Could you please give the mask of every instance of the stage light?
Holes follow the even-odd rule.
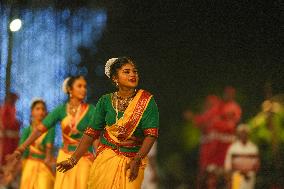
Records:
[[[16,31],[20,30],[20,29],[22,25],[22,21],[19,19],[14,19],[10,24],[10,29],[12,32],[16,32]]]

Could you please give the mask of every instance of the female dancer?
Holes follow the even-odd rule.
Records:
[[[44,134],[39,138],[27,149],[25,153],[26,159],[23,168],[20,187],[22,189],[35,189],[33,188],[42,189],[48,189],[53,188],[54,184],[54,176],[51,167],[51,163],[53,158],[52,151],[54,141],[55,133],[55,129],[53,128],[48,131],[48,132]],[[31,107],[31,111],[32,121],[30,126],[24,129],[20,140],[20,144],[24,143],[24,142],[35,128],[43,120],[47,113],[46,109],[46,105],[44,101],[40,99],[37,99],[32,102]]]
[[[102,96],[97,104],[93,120],[90,126],[85,132],[79,146],[69,159],[58,164],[58,170],[64,172],[74,167],[81,157],[94,140],[100,138],[100,143],[96,154],[96,158],[91,169],[88,185],[88,189],[135,189],[140,188],[143,179],[146,162],[146,156],[150,150],[158,135],[159,115],[157,106],[151,94],[144,90],[136,90],[139,78],[137,69],[133,61],[125,57],[120,58],[114,58],[109,60],[106,65],[106,75],[118,86],[118,91],[113,93]]]
[[[19,158],[28,146],[32,143],[39,137],[47,130],[55,126],[57,122],[61,122],[62,133],[63,137],[63,145],[59,152],[57,159],[57,162],[60,162],[68,158],[77,147],[82,136],[91,119],[94,114],[94,106],[86,104],[84,101],[87,91],[87,85],[86,81],[83,76],[74,76],[65,80],[63,87],[64,91],[69,95],[69,99],[67,103],[59,106],[48,115],[39,126],[34,129],[32,133],[26,141],[19,147],[15,151],[10,157],[9,159],[19,159]],[[90,169],[94,158],[93,153],[93,149],[94,148],[90,147],[82,154],[83,158],[79,161],[77,166],[71,171],[67,173],[63,173],[59,172],[56,173],[55,184],[54,189],[83,189],[87,188],[87,182],[89,175]]]

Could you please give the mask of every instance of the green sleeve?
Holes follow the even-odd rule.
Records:
[[[90,127],[96,130],[102,130],[104,128],[105,124],[106,110],[105,111],[107,97],[105,94],[104,96],[100,98],[95,108],[94,113],[91,119],[90,123]]]
[[[53,110],[53,111],[49,113],[43,121],[43,125],[48,129],[50,129],[50,128],[55,126],[58,121],[60,121],[62,116],[61,116],[64,110],[65,105],[60,105],[62,106],[59,106]]]
[[[25,141],[29,136],[31,132],[31,128],[30,126],[26,128],[25,127],[20,138],[20,140],[19,145],[23,144]],[[26,158],[29,156],[29,151],[27,148],[23,153],[22,157],[25,159]]]
[[[94,121],[94,117],[96,110],[94,105],[90,104],[89,107],[90,105],[89,110],[89,115],[88,119],[89,121],[88,122],[89,124],[93,122]]]
[[[89,110],[92,116],[93,115],[94,115],[95,110],[95,106],[91,104],[89,104]]]
[[[149,103],[145,111],[141,120],[142,128],[143,130],[151,128],[159,128],[159,114],[157,105],[153,97],[152,98]]]
[[[55,136],[55,127],[51,127],[53,128],[49,129],[44,141],[44,144],[52,144],[53,145],[54,144]]]
[[[27,138],[29,137],[30,133],[30,126],[25,128],[24,128],[20,138],[20,142],[19,143],[20,145],[24,143]]]

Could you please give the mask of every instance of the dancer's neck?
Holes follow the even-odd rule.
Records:
[[[118,95],[123,98],[127,98],[133,96],[136,90],[133,88],[120,88],[118,92]]]
[[[80,105],[82,102],[82,101],[76,98],[70,98],[69,103],[70,105],[75,107]]]

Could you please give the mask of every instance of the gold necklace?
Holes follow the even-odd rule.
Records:
[[[74,114],[77,112],[80,106],[80,104],[76,106],[72,105],[69,103],[68,104],[68,108],[71,113]]]
[[[77,128],[76,130],[77,122],[79,119],[80,114],[81,110],[81,103],[79,106],[75,108],[75,111],[72,111],[71,109],[71,115],[69,112],[70,119],[69,124],[70,129],[71,127],[72,133],[77,133]]]
[[[132,101],[136,94],[136,89],[133,94],[131,96],[124,98],[118,95],[118,92],[115,92],[113,96],[113,105],[119,110],[117,111],[124,112],[126,110],[130,102]]]

